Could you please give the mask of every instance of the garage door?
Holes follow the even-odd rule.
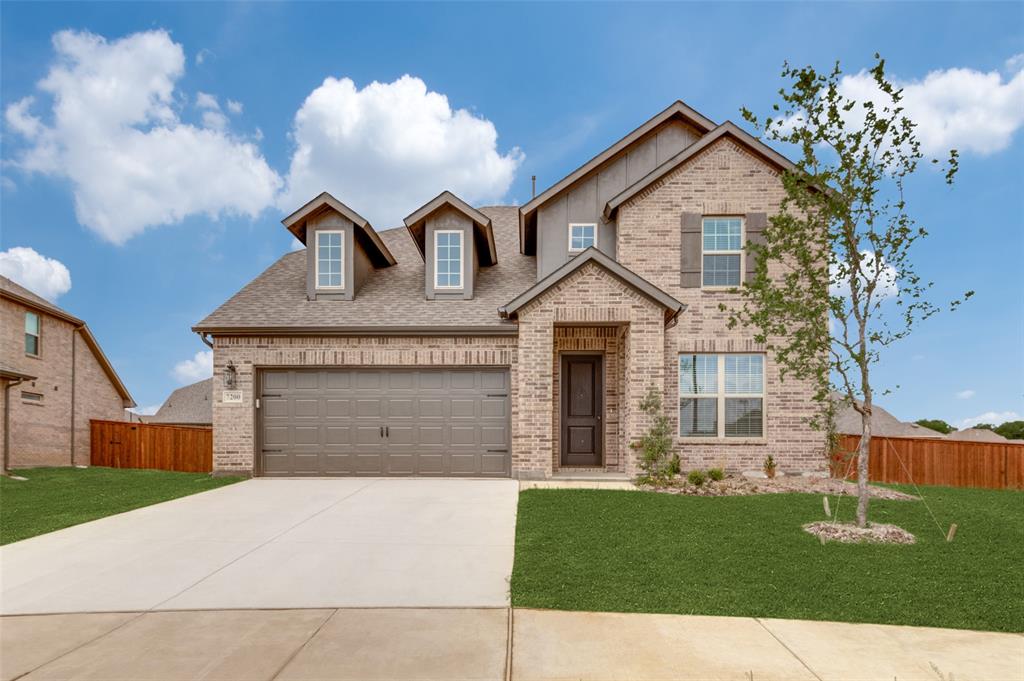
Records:
[[[261,375],[260,419],[260,474],[267,476],[475,476],[508,477],[510,470],[509,380],[507,370],[479,369],[328,369],[320,370],[264,370]]]

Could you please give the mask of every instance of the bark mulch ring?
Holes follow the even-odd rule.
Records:
[[[681,477],[663,485],[654,485],[646,484],[638,485],[641,489],[663,493],[702,496],[736,496],[777,493],[806,493],[856,497],[857,488],[855,483],[829,478],[797,476],[785,476],[772,479],[762,478],[750,478],[740,475],[727,475],[722,481],[708,481],[697,487]],[[919,497],[892,489],[871,485],[869,489],[872,498],[891,500],[919,500]]]
[[[866,528],[859,528],[851,523],[836,523],[829,521],[821,521],[806,524],[802,527],[805,531],[819,538],[822,543],[832,541],[846,543],[914,544],[916,540],[915,536],[907,531],[895,525],[870,523]]]

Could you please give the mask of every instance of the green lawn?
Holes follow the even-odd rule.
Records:
[[[825,519],[820,495],[775,494],[741,497],[696,497],[640,492],[593,490],[528,490],[520,494],[511,593],[514,606],[574,610],[753,616],[899,624],[1024,632],[1024,601],[1021,590],[1024,561],[1024,494],[1019,492],[931,487],[921,489],[944,528],[939,530],[921,502],[872,501],[872,520],[897,524],[916,534],[919,543],[909,546],[823,544],[800,528],[805,522]],[[851,518],[855,502],[847,497],[840,504],[840,517]],[[960,526],[954,542],[947,544],[943,533],[952,521]]]
[[[168,500],[224,486],[242,480],[236,477],[214,478],[207,474],[95,467],[85,468],[40,468],[19,470],[14,473],[29,480],[19,482],[0,475],[0,544],[6,544],[88,521]]]

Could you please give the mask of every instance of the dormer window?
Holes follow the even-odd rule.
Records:
[[[590,247],[596,246],[597,225],[593,223],[571,223],[569,226],[569,240],[568,251],[571,253],[578,253]]]
[[[316,235],[316,288],[321,289],[342,289],[344,285],[343,263],[344,235],[341,230],[317,230]]]
[[[461,289],[463,285],[462,281],[463,263],[462,231],[452,230],[438,230],[434,232],[435,246],[435,280],[434,284],[436,289]]]

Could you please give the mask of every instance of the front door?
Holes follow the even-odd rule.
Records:
[[[602,465],[603,443],[603,355],[563,355],[561,362],[561,465],[566,466],[598,466]]]

